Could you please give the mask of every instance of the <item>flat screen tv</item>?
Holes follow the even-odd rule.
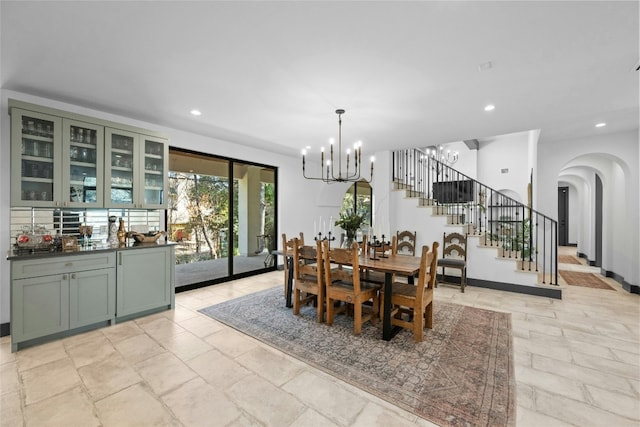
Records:
[[[433,183],[433,196],[440,204],[455,203],[462,203],[472,201],[474,200],[473,181],[469,180],[460,180],[458,181],[450,181]]]

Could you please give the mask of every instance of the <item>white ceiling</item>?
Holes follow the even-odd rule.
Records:
[[[639,1],[497,2],[371,2],[197,1],[133,2],[5,1],[0,2],[1,26],[1,88],[50,98],[192,132],[295,155],[307,144],[315,149],[337,134],[336,108],[343,108],[343,142],[364,141],[364,152],[483,138],[540,128],[543,141],[638,129],[639,74],[634,68],[639,58]],[[491,60],[492,69],[480,72],[478,66]],[[497,108],[488,114],[482,108],[490,102]],[[198,118],[188,113],[194,107],[204,113]],[[608,127],[595,129],[597,122],[608,122]]]

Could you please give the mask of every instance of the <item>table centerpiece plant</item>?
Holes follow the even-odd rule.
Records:
[[[346,234],[346,238],[341,247],[350,248],[355,240],[357,231],[362,225],[364,221],[364,216],[349,211],[345,213],[341,213],[339,219],[335,221],[334,225],[339,227],[343,229]]]

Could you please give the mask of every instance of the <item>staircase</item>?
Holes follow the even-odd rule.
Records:
[[[447,165],[419,149],[394,150],[392,174],[393,190],[389,201],[396,206],[397,222],[405,228],[418,230],[420,244],[429,244],[433,241],[442,242],[443,232],[460,231],[468,235],[468,245],[467,273],[469,285],[480,286],[559,298],[561,294],[558,284],[557,253],[557,221],[514,199],[487,186]],[[425,215],[415,215],[415,209],[425,209]]]

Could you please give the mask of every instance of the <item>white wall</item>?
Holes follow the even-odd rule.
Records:
[[[338,187],[332,188],[321,182],[309,181],[302,178],[300,157],[296,156],[290,157],[272,152],[266,147],[262,150],[237,145],[233,143],[115,115],[17,92],[1,90],[0,123],[0,220],[3,225],[0,229],[0,242],[10,242],[9,230],[10,216],[10,120],[8,113],[8,98],[125,124],[164,133],[170,140],[171,146],[278,167],[278,230],[280,234],[295,235],[301,231],[307,236],[313,236],[313,222],[310,218],[326,214],[327,220],[332,212],[335,217],[345,191]],[[10,292],[9,279],[10,269],[9,262],[3,257],[0,261],[0,323],[10,322]],[[334,207],[318,208],[318,196],[325,191],[329,194],[338,193],[333,199],[341,200],[336,211]],[[280,236],[277,236],[277,246],[281,247]]]
[[[529,132],[521,132],[492,138],[488,141],[481,141],[478,153],[478,171],[477,180],[491,188],[499,191],[509,189],[520,195],[516,199],[526,203],[528,199],[527,190],[531,172],[530,168],[531,164],[527,153],[535,151],[534,147],[535,143],[531,141]],[[508,173],[502,173],[501,169],[508,169]]]

